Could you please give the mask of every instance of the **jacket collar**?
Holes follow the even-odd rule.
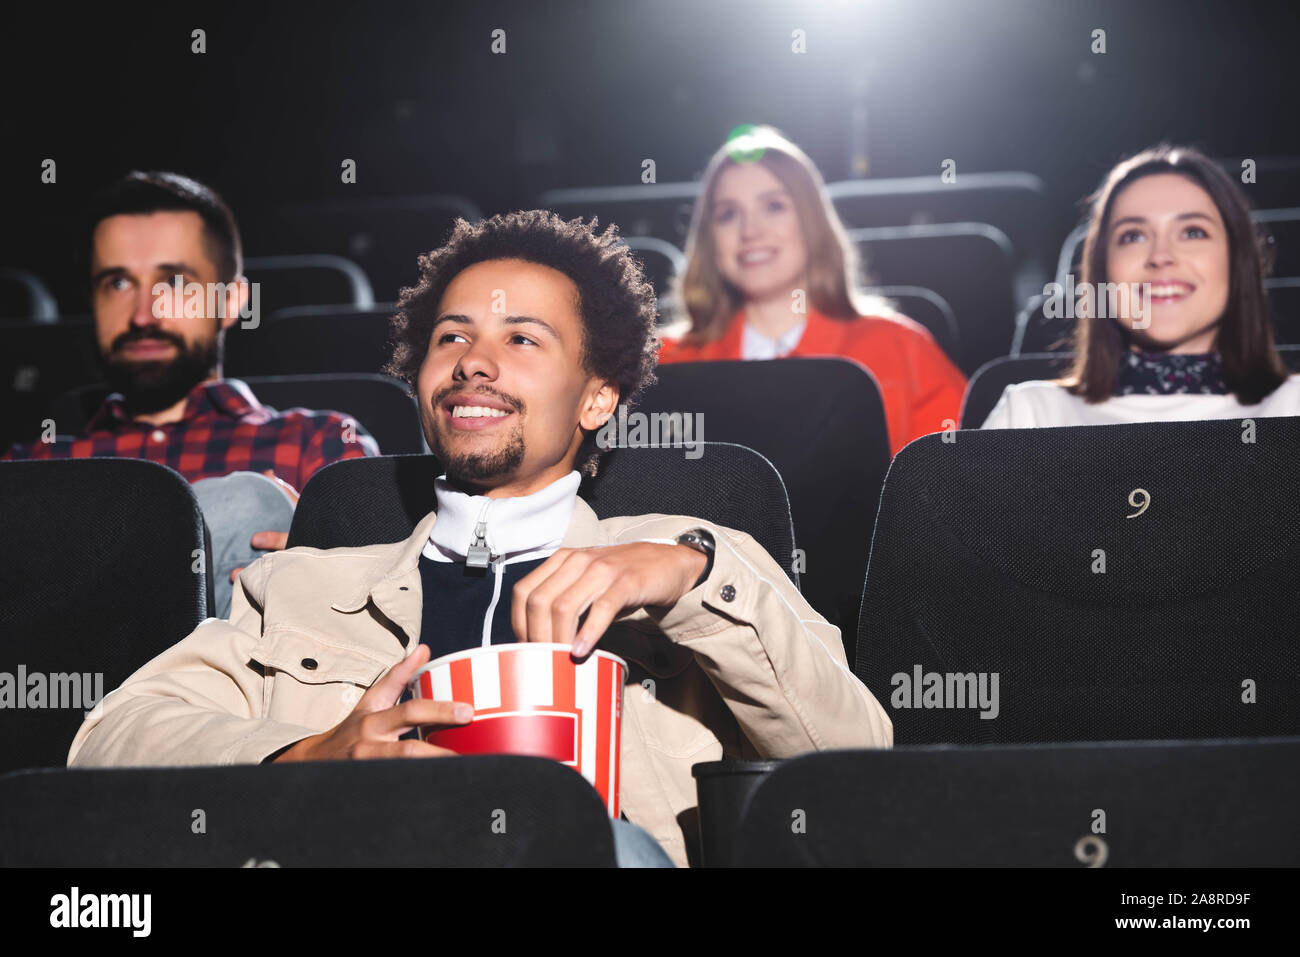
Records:
[[[805,330],[799,341],[789,355],[796,356],[820,356],[845,354],[845,337],[852,327],[851,321],[831,319],[809,308]]]
[[[422,621],[422,595],[419,560],[436,524],[437,512],[433,511],[420,520],[409,537],[399,544],[392,560],[368,571],[352,589],[330,605],[332,609],[346,613],[357,613],[373,601],[377,609],[403,630],[411,641],[418,640]],[[575,497],[572,517],[560,548],[575,548],[609,544],[608,537],[591,507],[581,497]]]

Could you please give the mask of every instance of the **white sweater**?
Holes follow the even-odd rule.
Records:
[[[1291,416],[1300,415],[1300,374],[1294,374],[1259,404],[1242,405],[1233,394],[1219,395],[1184,394],[1115,396],[1103,402],[1091,404],[1062,387],[1046,381],[1031,381],[1008,386],[981,428],[1023,428],[1086,425],[1100,425],[1158,421],[1178,421]]]

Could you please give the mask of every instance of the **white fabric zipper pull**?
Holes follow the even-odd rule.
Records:
[[[481,645],[486,648],[492,644],[492,631],[494,614],[498,604],[502,587],[505,560],[496,560],[491,563],[495,576],[493,594],[484,618]]]

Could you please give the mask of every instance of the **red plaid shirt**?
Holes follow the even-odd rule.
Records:
[[[191,481],[242,471],[270,471],[300,492],[315,471],[337,460],[380,454],[376,442],[356,421],[340,413],[296,408],[277,413],[259,403],[246,383],[233,378],[198,384],[189,394],[181,421],[156,426],[131,419],[118,392],[107,397],[87,424],[84,437],[57,437],[52,441],[13,446],[1,459],[59,459],[93,457],[121,457],[145,459],[169,466]]]

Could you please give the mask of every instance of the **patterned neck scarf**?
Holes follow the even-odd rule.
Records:
[[[1116,391],[1117,395],[1147,395],[1192,394],[1221,395],[1229,392],[1223,378],[1221,358],[1217,353],[1195,354],[1179,354],[1128,352],[1121,360]]]

